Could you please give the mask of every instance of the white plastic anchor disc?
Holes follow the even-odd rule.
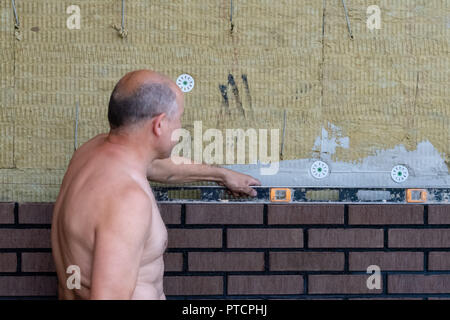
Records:
[[[329,168],[327,164],[325,162],[318,160],[319,161],[315,161],[312,165],[310,171],[313,177],[320,179],[327,177],[329,174]]]
[[[391,176],[394,182],[399,183],[403,182],[408,178],[409,174],[407,167],[406,167],[402,165],[395,165],[391,171]]]
[[[176,83],[180,88],[183,92],[188,92],[192,90],[194,86],[194,81],[193,77],[188,74],[182,74],[177,78]]]

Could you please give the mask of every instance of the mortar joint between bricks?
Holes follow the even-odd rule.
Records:
[[[268,225],[268,205],[266,202],[263,206],[263,225],[266,226]]]
[[[15,202],[14,207],[14,224],[17,225],[19,224],[18,212],[19,210],[19,203],[17,202]]]
[[[222,229],[222,249],[226,249],[227,247],[227,229],[228,228],[224,227]]]
[[[427,272],[429,271],[428,267],[429,261],[428,263],[429,259],[429,250],[424,250],[424,271]]]
[[[21,254],[22,256],[21,252],[16,252],[16,257],[17,261],[16,270],[17,273],[20,273],[22,268],[21,265],[22,265],[21,260]]]
[[[188,272],[188,253],[187,251],[183,251],[182,254],[182,272]]]
[[[181,205],[181,219],[180,224],[183,226],[187,225],[186,224],[186,205],[187,204],[183,203]]]
[[[303,229],[303,249],[308,249],[308,229],[310,228],[306,227],[304,228]]]
[[[349,253],[346,249],[346,251],[344,251],[344,273],[349,273]]]
[[[344,227],[348,227],[348,217],[349,219],[348,212],[349,206],[348,204],[344,204]]]
[[[223,296],[226,297],[227,297],[228,294],[227,289],[227,281],[228,275],[225,271],[223,278]]]
[[[269,266],[270,262],[270,256],[269,258],[270,253],[269,249],[268,249],[264,251],[264,270],[265,272],[269,272],[270,270],[270,264]]]

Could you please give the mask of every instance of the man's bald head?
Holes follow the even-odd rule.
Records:
[[[108,118],[111,129],[124,129],[140,123],[144,120],[152,118],[162,113],[166,113],[170,120],[178,110],[177,97],[183,94],[178,86],[169,78],[157,72],[149,70],[137,70],[128,73],[121,78],[114,88],[110,98],[108,110]]]

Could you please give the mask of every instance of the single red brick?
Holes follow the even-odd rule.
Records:
[[[450,224],[450,205],[429,205],[428,208],[428,223],[431,224]]]
[[[17,257],[16,253],[0,253],[0,272],[15,272],[17,268]]]
[[[306,270],[313,271],[317,271],[344,270],[344,253],[340,252],[270,252],[269,260],[270,262],[270,270],[275,271],[302,271]]]
[[[429,252],[429,256],[428,265],[429,270],[441,270],[446,271],[450,270],[450,252]]]
[[[264,252],[189,252],[188,255],[189,271],[264,271]]]
[[[391,275],[389,274],[387,279],[388,285],[388,293],[450,293],[450,275],[431,275],[409,274],[405,274]]]
[[[264,204],[186,204],[186,223],[189,224],[263,224],[263,212]]]
[[[181,222],[181,204],[158,203],[159,210],[162,218],[165,224],[180,224]]]
[[[24,252],[21,257],[22,263],[21,261],[22,272],[56,272],[54,261],[51,252],[37,253],[39,252]]]
[[[327,229],[308,229],[308,246],[311,248],[315,247],[318,248],[339,248],[360,247],[358,248],[370,247],[379,248],[383,247],[384,242],[383,239],[383,229],[377,229],[356,228],[348,229],[338,228],[334,229],[329,228]]]
[[[380,275],[380,289],[369,289],[367,285],[367,281],[373,274],[369,274],[365,275],[308,275],[308,294],[360,294],[365,293],[378,294],[382,293],[383,287],[383,280]]]
[[[164,276],[164,292],[166,296],[169,295],[223,295],[223,277],[219,276]]]
[[[190,229],[168,228],[168,248],[217,248],[222,247],[222,229]]]
[[[284,229],[276,228],[270,229],[266,228],[254,229],[233,229],[229,228],[227,231],[227,248],[275,248],[290,247],[299,248],[303,247],[303,230],[291,228]]]
[[[321,204],[317,205],[305,204],[268,204],[268,224],[344,224],[344,205],[337,205]]]
[[[368,205],[349,205],[349,224],[423,224],[424,221],[423,216],[423,205],[391,205],[385,204],[379,205],[372,204]]]
[[[0,233],[0,248],[51,248],[51,241],[50,228],[46,229],[2,229]]]
[[[1,202],[0,205],[0,223],[3,224],[13,224],[14,222],[14,211],[15,203],[13,202]]]
[[[163,256],[164,264],[164,271],[182,271],[183,267],[183,254],[181,253],[171,253],[165,252]]]
[[[51,224],[52,220],[53,211],[54,203],[42,203],[27,202],[23,203],[19,203],[19,208],[18,213],[19,219],[19,223],[24,224]]]
[[[0,276],[0,296],[57,296],[57,276]]]
[[[299,275],[230,275],[228,278],[228,294],[231,295],[256,294],[302,294],[304,291],[303,276]]]
[[[389,229],[388,234],[388,239],[389,247],[421,248],[436,247],[448,247],[450,242],[450,229],[405,229]]]
[[[396,270],[423,270],[424,266],[424,252],[349,252],[349,269],[357,271],[361,270],[366,271],[369,265],[376,265],[380,267],[381,271]]]

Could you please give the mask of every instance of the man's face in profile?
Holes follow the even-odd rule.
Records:
[[[179,141],[177,140],[173,141],[172,136],[175,131],[181,128],[181,118],[184,111],[184,102],[181,96],[177,101],[178,106],[177,110],[172,118],[165,116],[165,120],[167,124],[167,128],[161,137],[161,141],[163,144],[163,148],[161,158],[166,158],[170,157],[173,148]]]

